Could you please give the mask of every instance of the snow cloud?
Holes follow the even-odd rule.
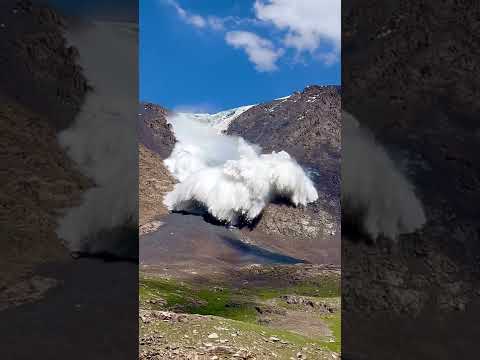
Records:
[[[78,206],[67,209],[58,221],[57,234],[72,252],[108,253],[117,255],[130,256],[138,249],[136,236],[125,238],[113,233],[127,227],[135,229],[138,223],[138,194],[135,190],[138,186],[138,147],[136,139],[132,134],[136,134],[136,118],[138,110],[137,74],[130,70],[138,67],[137,59],[138,47],[137,39],[138,27],[134,24],[106,22],[96,22],[85,28],[74,29],[66,34],[68,41],[79,49],[80,57],[79,61],[89,82],[94,90],[89,93],[73,125],[59,134],[58,141],[81,171],[95,182],[95,186],[87,190],[83,195],[83,202]]]
[[[360,224],[363,229],[375,241],[380,235],[396,241],[400,234],[415,232],[423,227],[426,222],[426,218],[422,203],[415,193],[414,186],[393,161],[383,147],[379,144],[368,130],[362,127],[358,121],[349,113],[343,111],[342,116],[342,194],[342,212],[353,222]]]
[[[243,31],[231,31],[226,34],[225,39],[228,44],[238,49],[243,49],[246,53],[250,61],[254,64],[256,69],[261,72],[270,72],[277,69],[276,61],[283,55],[283,49],[276,49],[272,42],[257,35],[251,32]]]
[[[181,210],[186,211],[194,209],[200,204],[212,215],[219,220],[234,224],[243,221],[250,221],[256,218],[270,201],[276,197],[286,197],[295,205],[305,205],[318,199],[318,194],[312,182],[298,163],[285,151],[262,154],[260,147],[248,143],[240,137],[228,136],[221,133],[210,124],[199,121],[194,114],[178,114],[168,119],[173,126],[177,142],[171,156],[164,161],[168,169],[179,182],[172,192],[168,193],[163,202],[171,210],[177,211]]]

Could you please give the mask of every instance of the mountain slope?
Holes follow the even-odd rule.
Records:
[[[170,153],[173,149],[175,139],[170,126],[167,121],[168,110],[160,106],[149,103],[142,103],[139,110],[137,124],[139,148],[139,224],[141,227],[157,219],[169,213],[163,203],[163,198],[166,193],[172,189],[174,181],[165,167],[163,161]],[[144,231],[142,227],[141,233]]]
[[[315,262],[333,261],[339,263],[340,194],[341,120],[341,99],[340,88],[336,86],[309,86],[302,91],[287,97],[253,107],[239,116],[230,125],[226,133],[243,137],[249,141],[261,145],[265,152],[286,150],[302,165],[308,169],[319,194],[319,200],[305,208],[295,208],[280,204],[271,204],[265,209],[254,230],[245,232],[247,236],[258,237],[258,232],[282,238],[282,241],[275,241],[281,249],[289,248],[296,252],[300,249],[307,260]]]
[[[166,215],[168,211],[162,202],[164,196],[167,192],[172,190],[174,181],[163,164],[163,159],[157,154],[146,148],[143,144],[139,144],[139,225],[141,226],[161,216]]]
[[[149,103],[141,103],[139,109],[137,125],[138,135],[138,142],[143,145],[148,149],[158,154],[163,158],[168,157],[174,147],[175,139],[171,127],[167,122],[168,110],[160,106]]]
[[[303,92],[265,104],[246,106],[213,114],[185,114],[186,120],[206,123],[218,132],[234,133],[254,142],[258,142],[267,152],[285,150],[291,152],[313,180],[321,198],[317,202],[303,208],[280,202],[268,205],[250,228],[227,228],[208,215],[199,216],[183,213],[164,214],[160,201],[166,188],[155,188],[156,184],[167,184],[169,176],[162,161],[174,145],[175,137],[167,122],[168,111],[151,103],[140,111],[140,126],[151,134],[140,133],[140,199],[140,219],[147,221],[140,229],[140,359],[149,359],[153,356],[191,358],[199,356],[214,359],[290,359],[295,358],[336,359],[341,346],[339,282],[340,276],[339,266],[304,264],[302,260],[323,264],[340,263],[339,219],[339,121],[340,107],[339,94],[334,87],[326,89],[314,87]],[[253,138],[259,126],[264,126],[263,137]],[[192,131],[201,140],[200,147],[210,139]],[[154,137],[165,133],[165,143]],[[323,156],[322,146],[331,150]],[[150,150],[142,144],[151,141]],[[222,147],[206,147],[223,151]],[[155,148],[162,153],[153,153]]]
[[[316,263],[340,263],[339,223],[340,119],[340,88],[333,86],[311,86],[301,92],[264,104],[245,106],[212,114],[187,114],[193,119],[209,124],[218,131],[233,135],[238,135],[253,143],[261,145],[265,152],[286,150],[302,165],[312,179],[319,194],[319,200],[307,207],[294,207],[289,204],[279,202],[268,205],[252,227],[240,229],[240,235],[245,241],[272,251]],[[142,224],[167,213],[159,197],[148,205],[152,211],[146,210],[146,203],[154,198],[155,187],[149,185],[146,179],[161,176],[165,184],[170,182],[163,164],[160,160],[167,157],[174,145],[175,138],[167,121],[168,111],[159,106],[151,104],[143,104],[139,115],[140,141],[146,147],[159,155],[156,161],[157,175],[142,164],[147,158],[147,151],[142,149],[140,183],[140,214]]]
[[[2,233],[0,240],[2,259],[0,270],[1,275],[0,288],[24,275],[39,263],[64,259],[68,254],[55,232],[60,211],[55,209],[67,208],[78,204],[83,191],[93,184],[81,174],[59,145],[57,139],[57,130],[69,126],[74,120],[88,90],[87,82],[76,62],[77,49],[68,46],[63,34],[64,20],[51,9],[34,6],[28,1],[7,0],[0,3],[0,18],[2,39],[0,46],[2,61],[0,68],[0,117],[2,140],[0,144],[2,161],[1,176],[2,180],[0,218]]]

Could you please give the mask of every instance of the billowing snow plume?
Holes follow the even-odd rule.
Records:
[[[171,210],[186,210],[198,204],[203,205],[209,213],[219,220],[234,223],[240,220],[250,221],[256,218],[270,201],[276,197],[288,198],[294,205],[305,205],[318,199],[318,194],[313,184],[304,171],[289,154],[283,151],[261,154],[261,148],[248,143],[241,138],[222,134],[207,121],[200,120],[193,114],[180,113],[169,119],[178,142],[169,158],[164,163],[176,179],[180,181],[164,200],[165,205]]]
[[[422,204],[416,196],[412,185],[395,165],[381,146],[376,143],[372,135],[360,126],[356,119],[350,114],[343,112],[342,121],[342,211],[348,216],[359,217],[361,225],[366,232],[375,240],[380,234],[393,240],[403,233],[410,233],[422,227],[426,220]]]
[[[72,251],[101,252],[117,252],[126,245],[115,243],[121,236],[109,234],[109,232],[128,223],[136,224],[138,216],[138,196],[136,191],[138,184],[138,158],[136,138],[136,116],[138,105],[136,72],[131,70],[137,68],[137,32],[136,25],[125,23],[111,23],[98,22],[73,30],[67,35],[68,41],[79,49],[80,57],[79,61],[93,89],[88,95],[73,125],[68,129],[59,134],[59,141],[84,174],[94,180],[95,186],[84,193],[82,205],[67,210],[64,217],[60,219],[57,233]]]

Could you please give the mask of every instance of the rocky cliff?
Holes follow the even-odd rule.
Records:
[[[168,157],[173,148],[175,142],[175,138],[172,132],[171,127],[166,120],[168,113],[166,109],[160,106],[149,103],[141,103],[139,112],[137,126],[139,147],[139,225],[141,226],[165,215],[169,212],[163,204],[163,198],[166,193],[172,189],[174,181],[168,171],[163,164],[163,160]]]
[[[138,133],[138,141],[150,150],[156,153],[163,158],[167,158],[173,149],[175,143],[175,139],[171,127],[167,122],[168,110],[158,105],[150,103],[141,103],[140,105],[137,125]]]
[[[251,235],[259,232],[282,238],[280,248],[284,250],[290,248],[302,249],[301,253],[305,259],[315,262],[339,262],[340,202],[341,115],[341,89],[336,86],[317,86],[313,85],[288,97],[252,107],[239,116],[230,125],[226,133],[241,136],[251,142],[261,145],[265,152],[285,150],[291,154],[301,165],[310,170],[310,174],[319,194],[319,200],[305,208],[295,208],[285,204],[273,203],[266,208]]]

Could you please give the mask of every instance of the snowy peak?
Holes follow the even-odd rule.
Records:
[[[180,115],[187,115],[193,119],[205,124],[208,124],[215,129],[220,133],[225,132],[228,128],[231,122],[246,111],[256,105],[248,105],[240,107],[219,112],[214,114],[202,113],[177,113]]]

